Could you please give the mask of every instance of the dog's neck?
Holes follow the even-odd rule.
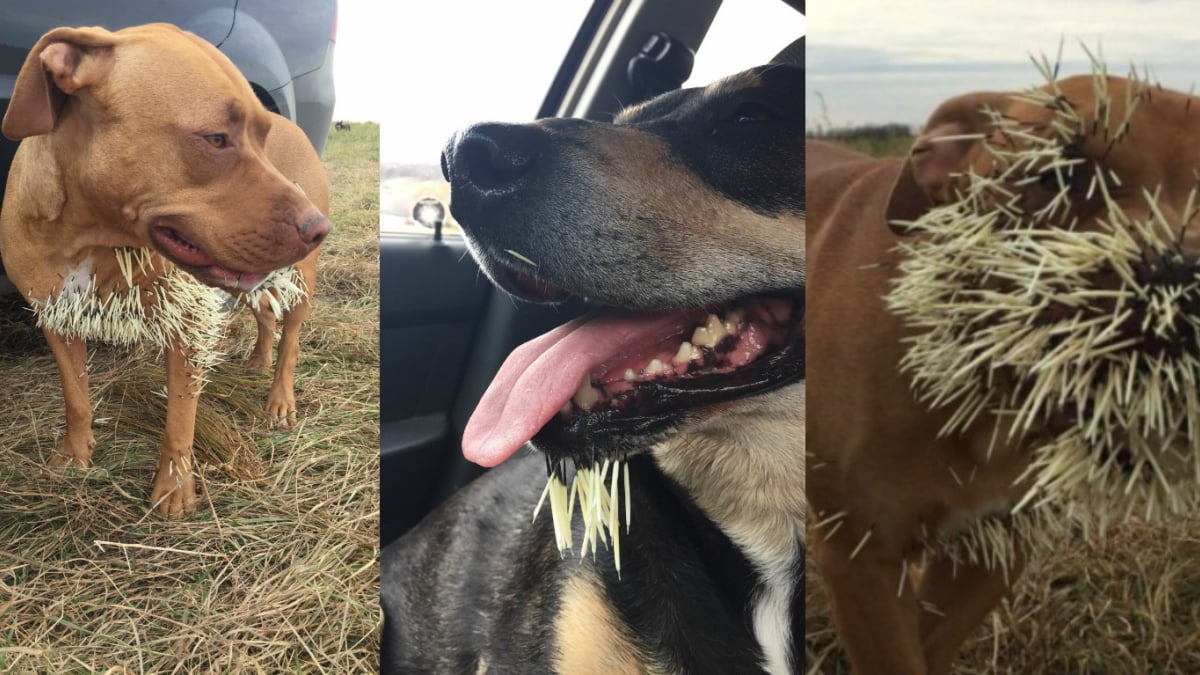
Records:
[[[771,561],[793,558],[802,547],[804,533],[805,501],[803,492],[805,469],[804,436],[804,384],[789,387],[784,395],[771,398],[771,402],[713,416],[703,424],[653,448],[653,455],[663,472],[682,486],[711,520],[739,546],[751,561],[758,565],[769,565]]]
[[[89,248],[141,247],[149,244],[126,226],[126,213],[104,211],[101,206],[111,200],[97,198],[89,177],[94,167],[79,167],[65,160],[64,155],[81,152],[77,146],[72,146],[69,138],[57,131],[53,134],[32,137],[24,140],[19,150],[24,156],[21,168],[9,188],[14,191],[15,217],[20,236],[36,247],[45,247],[51,255],[74,258]]]
[[[757,570],[760,590],[752,606],[754,632],[764,653],[764,666],[771,674],[786,674],[797,668],[795,653],[799,637],[797,610],[802,565],[805,522],[804,478],[805,474],[804,420],[805,388],[803,383],[786,388],[782,395],[766,397],[760,402],[749,402],[712,417],[703,424],[653,448],[652,453],[663,472],[682,487],[701,510],[735,544]]]

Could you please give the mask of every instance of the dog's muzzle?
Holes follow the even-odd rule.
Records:
[[[525,125],[513,125],[487,123],[475,125],[454,136],[447,145],[441,157],[443,175],[452,185],[454,207],[468,213],[478,213],[517,196],[528,187],[531,175],[537,165],[546,143],[545,134],[539,129]]]

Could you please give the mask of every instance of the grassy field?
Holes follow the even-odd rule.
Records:
[[[1200,548],[1200,518],[1164,524],[1126,523],[1102,539],[1066,541],[1056,547],[1035,552],[1024,576],[1017,583],[1013,592],[965,644],[953,672],[957,675],[1190,675],[1200,673]],[[808,674],[841,675],[849,672],[836,640],[819,574],[809,559],[806,599],[806,666]],[[880,145],[877,138],[856,138],[847,133],[847,145],[875,154],[904,154],[911,140]]]
[[[378,604],[378,125],[357,123],[350,132],[331,132],[324,159],[333,186],[332,215],[334,230],[322,248],[313,314],[303,329],[296,393],[301,423],[295,431],[272,430],[261,417],[271,375],[250,371],[241,363],[255,336],[250,312],[237,310],[225,341],[229,354],[203,393],[197,431],[200,512],[184,522],[167,522],[146,511],[164,417],[162,364],[153,355],[93,346],[90,366],[97,446],[94,469],[62,471],[44,467],[64,428],[60,384],[49,350],[19,298],[0,298],[0,574],[0,673],[352,673],[376,671],[381,616]]]
[[[808,137],[838,143],[872,156],[906,155],[914,138],[908,126],[897,124],[837,128],[831,127],[822,127],[809,133]]]

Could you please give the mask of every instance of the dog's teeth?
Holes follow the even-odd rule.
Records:
[[[727,334],[736,334],[745,316],[744,310],[740,308],[736,308],[727,312],[724,324]]]
[[[573,406],[571,401],[567,401],[560,410],[560,414],[565,418],[570,417],[574,410]]]
[[[681,344],[676,354],[672,359],[673,363],[678,364],[686,363],[692,358],[693,352],[693,345],[685,340]],[[703,329],[697,329],[698,331]]]
[[[715,342],[706,327],[701,326],[695,329],[692,336],[692,341],[697,347],[708,346],[713,346]]]
[[[626,369],[622,378],[626,381],[634,381],[637,376],[636,372],[632,369]]]
[[[705,326],[705,328],[711,337],[713,343],[707,346],[714,346],[719,343],[730,332],[715,314],[709,314]]]
[[[659,359],[653,359],[646,367],[644,371],[645,375],[655,375],[665,371],[667,368],[665,364]]]
[[[572,399],[575,405],[584,410],[590,410],[601,397],[601,392],[591,385],[589,378],[585,375],[581,382],[579,387]]]

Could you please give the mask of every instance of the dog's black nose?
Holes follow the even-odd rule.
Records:
[[[487,123],[472,126],[451,139],[442,155],[443,174],[452,185],[456,193],[471,193],[480,198],[506,195],[521,190],[528,176],[536,165],[543,141],[544,132],[532,126]]]

